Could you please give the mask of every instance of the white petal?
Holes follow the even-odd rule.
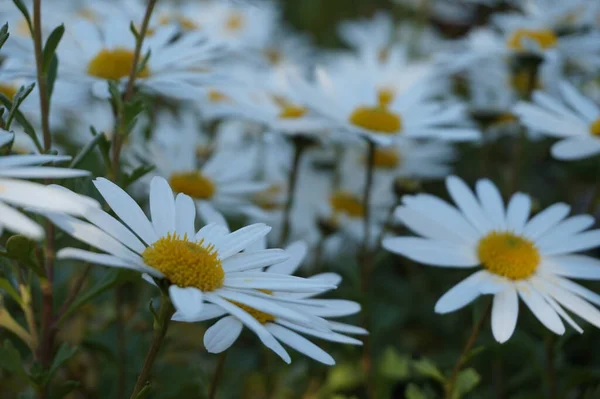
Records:
[[[472,267],[476,266],[480,263],[473,250],[467,247],[462,247],[456,244],[419,238],[409,237],[395,237],[393,238],[385,238],[382,244],[384,248],[390,251],[407,257],[415,261],[426,264],[436,266],[463,267]]]
[[[207,292],[205,295],[206,300],[220,306],[232,315],[239,319],[242,323],[255,332],[263,344],[279,355],[288,364],[292,361],[285,350],[266,328],[253,317],[245,311],[237,306],[213,293]]]
[[[227,316],[218,321],[205,332],[203,341],[208,352],[213,353],[220,353],[228,349],[238,338],[243,328],[243,324],[233,316]]]
[[[589,215],[577,215],[564,220],[548,231],[536,241],[536,245],[540,248],[551,247],[572,235],[579,233],[593,225],[596,219]]]
[[[276,291],[299,292],[319,292],[324,290],[328,290],[336,288],[335,286],[323,281],[306,279],[299,277],[266,272],[246,271],[244,272],[232,272],[226,274],[223,285],[227,287],[236,288],[245,288],[264,289]]]
[[[297,332],[315,337],[333,342],[355,345],[362,345],[362,341],[331,331],[321,331],[308,328],[283,320],[277,320],[277,324]]]
[[[409,208],[429,217],[445,227],[448,230],[454,231],[456,235],[461,237],[465,242],[472,242],[476,240],[480,237],[480,233],[473,227],[457,209],[446,202],[432,195],[426,194],[421,194],[414,196],[405,196],[401,199]]]
[[[156,277],[162,277],[161,273],[151,268],[135,264],[114,256],[110,255],[97,253],[74,248],[65,248],[58,251],[56,255],[58,259],[74,259],[101,265],[112,267],[124,268],[137,271],[141,271],[152,275]]]
[[[561,317],[571,325],[575,330],[581,334],[583,330],[570,316],[551,296],[543,292],[540,292],[543,297],[557,313]]]
[[[163,237],[175,232],[175,203],[173,193],[167,181],[158,175],[152,178],[150,186],[150,193],[149,198],[152,223],[158,236]]]
[[[211,203],[204,201],[199,201],[197,204],[198,213],[201,219],[207,224],[216,224],[225,227],[229,233],[229,226],[226,220],[221,213],[217,211]]]
[[[307,244],[301,241],[298,241],[291,244],[285,248],[285,252],[289,257],[286,261],[278,262],[267,269],[267,273],[268,272],[283,274],[294,274],[294,273],[300,265],[304,259],[308,250]]]
[[[506,225],[504,206],[502,197],[499,191],[491,181],[487,179],[482,179],[477,182],[476,189],[478,197],[484,212],[489,220],[492,221],[493,225],[498,227],[504,229]]]
[[[593,138],[578,137],[562,140],[553,145],[551,149],[552,156],[557,159],[568,161],[584,159],[600,153],[600,140]]]
[[[342,317],[352,315],[360,312],[361,308],[359,303],[353,301],[338,299],[306,299],[303,305],[297,304],[290,304],[290,306],[319,317]]]
[[[203,302],[203,292],[195,287],[188,287],[182,288],[172,284],[169,288],[169,295],[176,310],[180,313],[183,318],[192,319],[202,314]]]
[[[594,248],[600,245],[600,228],[595,230],[590,230],[570,237],[556,244],[552,248],[543,248],[542,254],[547,256],[552,255],[567,254],[565,253],[577,252]]]
[[[204,240],[205,243],[215,245],[217,241],[225,237],[228,233],[227,229],[222,226],[215,224],[210,224],[203,227],[197,232],[195,236],[195,240],[198,241]]]
[[[516,193],[511,198],[508,205],[507,214],[507,228],[518,234],[522,232],[527,222],[530,213],[531,205],[531,200],[528,195],[520,193]]]
[[[266,235],[271,229],[270,227],[264,224],[259,223],[248,226],[242,228],[225,236],[218,241],[217,246],[219,257],[223,260],[247,248],[248,245]]]
[[[479,289],[481,281],[487,277],[487,273],[484,271],[480,271],[473,274],[459,283],[457,284],[444,294],[437,302],[435,306],[435,312],[438,313],[443,314],[455,311],[467,305],[480,296],[481,294]]]
[[[328,354],[320,348],[305,338],[296,333],[286,328],[273,323],[269,323],[266,328],[270,332],[277,338],[285,344],[313,359],[330,366],[335,364],[335,360]]]
[[[565,289],[577,295],[598,306],[600,306],[600,295],[581,285],[567,279],[559,277],[556,277],[551,280],[560,286]]]
[[[527,236],[532,240],[536,240],[544,234],[567,216],[570,210],[570,206],[562,203],[556,203],[536,215],[528,222],[523,231],[523,234]]]
[[[557,313],[543,298],[536,290],[537,285],[522,284],[525,286],[519,288],[519,295],[535,316],[542,324],[555,333],[561,335],[565,332],[565,328]]]
[[[568,291],[556,286],[548,288],[547,293],[563,306],[590,323],[600,329],[600,311],[590,304],[576,295]]]
[[[116,219],[101,209],[90,209],[86,214],[86,219],[131,249],[140,254],[146,249],[146,246],[128,229],[120,222]]]
[[[43,228],[20,212],[1,202],[0,203],[0,226],[2,226],[13,232],[24,235],[35,240],[41,240],[44,236],[44,232]]]
[[[579,279],[600,280],[600,260],[582,255],[564,255],[553,257],[548,261],[548,267],[551,273],[562,276]]]
[[[458,207],[462,212],[466,219],[470,221],[473,226],[482,233],[486,233],[495,227],[485,215],[481,206],[472,192],[466,184],[459,178],[455,176],[451,176],[446,179],[446,186],[451,196]]]
[[[34,167],[25,167],[11,168],[3,170],[0,170],[0,177],[7,177],[21,179],[31,179],[54,178],[58,179],[82,177],[90,175],[89,171],[74,169],[50,167],[32,166]]]
[[[518,298],[517,293],[514,287],[510,287],[502,292],[495,295],[494,296],[492,311],[492,330],[494,337],[498,342],[503,343],[507,341],[512,335],[515,329],[518,316]]]
[[[398,206],[394,212],[394,217],[404,224],[411,230],[421,236],[435,240],[459,243],[464,243],[464,238],[456,234],[452,229],[448,228],[441,224],[430,215],[415,211],[412,207],[404,206]]]
[[[239,253],[229,257],[222,262],[222,267],[226,273],[243,271],[261,268],[276,264],[279,264],[288,260],[290,255],[281,249],[266,249],[261,251],[245,252]]]
[[[187,236],[189,240],[195,239],[195,219],[196,211],[194,202],[189,196],[180,193],[176,196],[175,205],[175,228],[178,234],[182,237]]]
[[[105,200],[118,217],[126,223],[146,244],[150,245],[156,241],[158,237],[152,225],[140,207],[128,194],[115,184],[104,178],[99,178],[94,180],[94,184]]]
[[[176,311],[174,315],[172,316],[172,320],[176,321],[185,322],[198,322],[208,320],[215,318],[220,317],[228,313],[221,307],[211,303],[204,303],[201,314],[193,318],[187,318],[180,312]]]

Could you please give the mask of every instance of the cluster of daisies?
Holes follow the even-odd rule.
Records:
[[[515,331],[520,298],[546,328],[558,334],[565,333],[565,322],[578,331],[583,331],[566,310],[600,328],[600,296],[568,278],[600,280],[600,261],[579,253],[600,245],[600,234],[591,215],[569,216],[570,206],[560,202],[532,216],[532,200],[524,193],[500,192],[503,181],[478,180],[473,191],[453,173],[453,163],[465,147],[479,151],[500,139],[535,141],[547,136],[559,138],[550,151],[554,159],[575,160],[600,154],[600,7],[593,1],[528,0],[511,2],[459,38],[450,39],[432,25],[410,27],[381,12],[368,19],[340,23],[338,32],[346,50],[316,49],[310,37],[285,28],[276,2],[210,0],[181,2],[159,1],[150,16],[135,77],[135,93],[144,99],[145,108],[121,146],[120,165],[125,173],[144,169],[147,173],[126,190],[100,173],[68,167],[72,156],[93,139],[90,129],[114,143],[119,122],[112,90],[126,90],[137,50],[135,32],[147,10],[145,1],[44,1],[43,6],[43,38],[61,23],[66,29],[56,51],[58,65],[49,118],[52,135],[51,151],[41,148],[41,117],[36,87],[20,106],[20,121],[5,112],[0,122],[0,228],[38,240],[45,238],[39,215],[82,244],[57,250],[57,258],[138,271],[145,281],[167,291],[175,309],[173,320],[183,322],[217,321],[203,335],[207,351],[221,353],[234,344],[245,326],[287,363],[291,360],[282,343],[324,364],[335,364],[333,357],[305,336],[358,346],[367,329],[333,320],[360,312],[358,302],[316,297],[342,284],[340,275],[322,270],[328,260],[362,251],[372,255],[381,247],[416,262],[435,266],[479,269],[440,298],[434,310],[442,314],[462,308],[482,295],[493,295],[491,322],[495,340],[505,343]],[[24,15],[13,4],[0,6],[0,21],[8,21],[10,36],[0,52],[0,94],[15,102],[19,88],[35,81],[37,72],[31,35]],[[435,21],[472,26],[475,10],[434,0],[428,13]],[[92,179],[100,201],[44,180]],[[444,179],[454,205],[419,189],[420,183]],[[395,236],[396,228],[416,235]],[[246,226],[232,231],[228,223]]]

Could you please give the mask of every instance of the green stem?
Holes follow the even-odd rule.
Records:
[[[462,368],[466,363],[468,359],[468,356],[475,343],[480,332],[487,318],[491,311],[492,305],[492,301],[481,315],[479,319],[473,328],[472,332],[463,349],[454,367],[445,387],[446,389],[446,399],[453,399],[453,396],[456,380]]]
[[[219,384],[221,380],[222,375],[224,368],[226,357],[227,352],[223,352],[220,356],[213,377],[210,388],[209,399],[215,399]]]
[[[168,296],[169,295],[163,295],[157,317],[154,324],[154,329],[151,343],[149,347],[141,370],[134,388],[130,397],[130,399],[136,399],[137,396],[147,383],[153,366],[160,349],[164,341],[165,336],[168,330],[170,320],[175,310]]]

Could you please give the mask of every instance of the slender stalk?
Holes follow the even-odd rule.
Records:
[[[123,98],[123,103],[126,103],[130,101],[134,93],[134,85],[138,70],[141,55],[141,51],[144,39],[148,31],[148,27],[152,13],[157,2],[157,0],[149,0],[136,43],[132,65],[129,75],[128,80]],[[124,138],[123,132],[117,131],[114,138],[112,157],[112,161],[113,181],[117,181],[119,176],[120,155]],[[122,125],[118,121],[117,125],[120,131]]]
[[[46,242],[44,254],[44,267],[46,276],[40,283],[42,294],[41,335],[41,340],[37,355],[43,367],[49,367],[52,359],[54,332],[51,326],[53,318],[53,290],[54,271],[53,269],[55,256],[54,245],[54,226],[48,221],[45,228]],[[33,0],[33,29],[32,33],[36,66],[37,83],[40,102],[40,113],[43,137],[44,152],[48,154],[52,145],[52,141],[49,124],[49,115],[50,105],[48,89],[47,75],[43,68],[42,18],[41,13],[41,0]],[[49,393],[47,387],[42,387],[39,392],[39,398],[47,398]],[[47,184],[52,182],[46,180]]]
[[[492,308],[492,304],[491,301],[486,310],[481,315],[479,319],[473,328],[472,332],[463,349],[454,367],[445,387],[446,389],[446,399],[453,399],[453,393],[457,377],[462,368],[468,360],[468,355],[473,347],[482,328]]]
[[[168,296],[169,295],[162,295],[161,304],[158,312],[157,319],[155,319],[154,328],[152,339],[145,358],[143,366],[131,395],[129,399],[135,399],[136,397],[148,382],[152,368],[163,342],[168,329],[171,318],[175,310]]]
[[[222,375],[224,368],[226,357],[227,352],[225,351],[220,355],[210,387],[210,390],[208,398],[211,399],[215,399],[218,388]]]
[[[118,355],[118,371],[116,385],[116,398],[120,399],[125,398],[127,361],[125,322],[125,318],[123,313],[124,297],[125,293],[123,284],[115,288],[115,311],[116,319],[115,323]]]
[[[294,153],[291,170],[288,176],[288,186],[287,199],[284,211],[282,229],[279,243],[280,248],[285,243],[289,235],[291,226],[291,217],[297,183],[300,167],[300,162],[307,145],[306,139],[296,135],[292,140],[294,148]]]
[[[373,141],[367,140],[368,150],[366,168],[366,174],[363,195],[363,241],[360,250],[359,257],[361,281],[361,290],[363,297],[363,306],[364,328],[368,329],[369,325],[369,302],[368,297],[370,276],[373,254],[370,254],[369,248],[371,240],[371,224],[370,213],[371,192],[375,170],[374,163],[376,145]],[[367,396],[371,398],[375,397],[375,385],[373,380],[370,342],[367,334],[363,341],[363,353],[361,362],[367,383]]]
[[[555,339],[554,335],[549,335],[545,342],[546,354],[546,371],[548,383],[548,399],[554,399],[556,396],[556,375],[554,365],[555,361],[555,357],[554,348]]]
[[[56,329],[61,324],[62,318],[76,298],[78,294],[82,289],[86,279],[92,269],[92,265],[88,263],[85,267],[83,271],[77,276],[75,281],[72,286],[67,296],[56,315],[55,320],[53,324]]]

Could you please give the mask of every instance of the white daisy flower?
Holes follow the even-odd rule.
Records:
[[[33,239],[41,239],[44,235],[43,228],[20,212],[11,206],[25,207],[30,212],[39,213],[46,211],[64,212],[80,216],[88,207],[99,206],[96,202],[90,199],[52,187],[36,183],[21,180],[21,179],[70,178],[90,175],[88,171],[40,165],[52,162],[68,161],[72,157],[64,156],[31,154],[33,155],[14,155],[0,156],[0,231],[5,228],[13,232],[24,235]],[[14,138],[13,134],[4,130],[0,129],[0,147],[10,144]]]
[[[375,76],[364,75],[360,72],[344,75],[330,73],[324,69],[317,69],[316,85],[302,88],[302,94],[305,98],[304,102],[317,112],[330,119],[334,124],[345,132],[353,133],[350,138],[362,136],[381,144],[388,145],[397,137],[422,138],[433,138],[449,141],[467,141],[479,139],[479,131],[469,126],[465,106],[454,102],[442,102],[429,99],[427,85],[417,84],[399,94],[383,90],[377,87]],[[340,133],[341,139],[345,135]]]
[[[589,303],[600,305],[599,295],[571,281],[567,277],[593,280],[600,279],[600,260],[576,253],[600,246],[600,230],[588,230],[594,223],[594,218],[588,215],[567,216],[571,207],[562,203],[555,204],[530,219],[531,198],[521,193],[514,194],[506,207],[498,190],[489,180],[481,180],[476,184],[476,196],[460,178],[453,176],[447,179],[447,188],[457,208],[429,194],[405,196],[402,205],[395,210],[396,218],[423,237],[388,237],[382,244],[388,250],[405,256],[417,262],[439,267],[482,268],[441,296],[435,307],[436,313],[448,313],[464,307],[481,295],[494,294],[491,320],[493,335],[498,342],[505,342],[511,337],[516,326],[520,297],[542,324],[557,334],[563,334],[565,329],[561,317],[578,331],[583,331],[565,311],[563,307],[600,328],[600,312]]]
[[[541,91],[536,91],[533,95],[533,103],[520,102],[515,106],[514,111],[526,127],[537,130],[543,134],[563,139],[552,147],[552,154],[556,159],[569,160],[581,159],[600,153],[600,107],[592,101],[581,94],[571,85],[565,81],[559,84],[560,99]]]
[[[360,312],[360,306],[357,302],[335,299],[319,299],[313,298],[317,293],[307,294],[281,291],[261,290],[253,294],[265,299],[278,299],[282,301],[282,305],[299,312],[306,313],[325,321],[326,330],[306,327],[288,319],[282,318],[239,303],[235,297],[228,299],[238,312],[244,312],[251,316],[265,327],[273,336],[284,344],[322,363],[329,365],[335,364],[334,359],[326,352],[299,334],[311,336],[329,341],[357,345],[362,345],[360,341],[342,334],[367,334],[366,330],[350,325],[325,319],[352,315]],[[233,345],[239,336],[243,328],[244,322],[238,318],[233,311],[228,311],[215,305],[206,305],[203,312],[193,320],[187,319],[183,321],[202,321],[217,318],[221,319],[207,330],[204,336],[204,345],[210,353],[221,353]],[[293,275],[305,258],[307,251],[307,246],[302,242],[296,242],[289,245],[284,251],[290,256],[288,260],[266,268],[264,272],[279,275]],[[307,278],[312,281],[322,281],[337,285],[341,281],[341,277],[334,273],[323,273]],[[289,361],[289,356],[285,352],[280,354],[285,361]],[[263,242],[256,247],[264,250]],[[245,290],[250,294],[252,290]],[[177,314],[174,319],[178,319]]]
[[[452,170],[450,163],[454,160],[456,155],[453,146],[445,142],[435,141],[424,142],[402,138],[390,146],[376,148],[374,157],[375,179],[383,180],[391,187],[395,178],[404,178],[420,180],[427,180],[444,178],[451,174]],[[364,181],[365,165],[367,160],[364,146],[358,146],[347,151],[342,168],[344,172],[358,181]]]
[[[178,320],[193,320],[205,311],[202,302],[207,301],[233,314],[258,335],[262,342],[285,359],[290,360],[283,348],[265,327],[230,301],[232,301],[307,327],[328,330],[326,322],[306,312],[285,307],[276,299],[256,294],[254,290],[265,290],[304,293],[320,292],[336,287],[328,281],[303,279],[280,273],[264,273],[260,269],[288,260],[288,255],[279,249],[253,250],[252,245],[263,239],[271,228],[263,224],[250,225],[231,233],[224,225],[211,223],[196,231],[195,226],[196,210],[192,199],[184,194],[174,195],[165,179],[156,176],[152,182],[149,196],[151,220],[149,220],[136,202],[124,190],[102,177],[94,181],[95,186],[121,221],[100,209],[88,211],[85,216],[89,223],[63,214],[47,213],[47,217],[61,229],[75,238],[104,252],[100,253],[73,248],[62,249],[57,254],[57,258],[81,260],[105,266],[131,269],[144,274],[146,280],[153,284],[158,281],[168,284],[168,292],[175,308]]]
[[[133,63],[135,44],[135,39],[129,28],[130,20],[114,16],[99,26],[82,18],[73,25],[57,49],[61,63],[61,73],[58,78],[87,83],[95,94],[102,97],[108,96],[108,80],[116,80],[123,84],[127,81]],[[150,57],[147,63],[137,76],[136,83],[150,93],[178,99],[195,99],[197,88],[206,82],[211,70],[211,61],[220,54],[219,48],[213,43],[208,42],[201,32],[190,32],[176,38],[177,26],[161,26],[147,35],[142,46],[141,57],[150,52]]]
[[[175,192],[185,194],[191,197],[196,203],[209,202],[220,211],[227,213],[238,213],[243,205],[250,205],[252,196],[268,187],[267,183],[255,181],[256,165],[256,153],[245,148],[215,148],[208,160],[204,164],[200,165],[201,158],[199,152],[205,144],[198,128],[197,122],[193,116],[188,114],[182,120],[178,120],[167,114],[159,114],[155,127],[156,138],[148,143],[148,152],[144,157],[156,165],[156,173],[166,178]]]

